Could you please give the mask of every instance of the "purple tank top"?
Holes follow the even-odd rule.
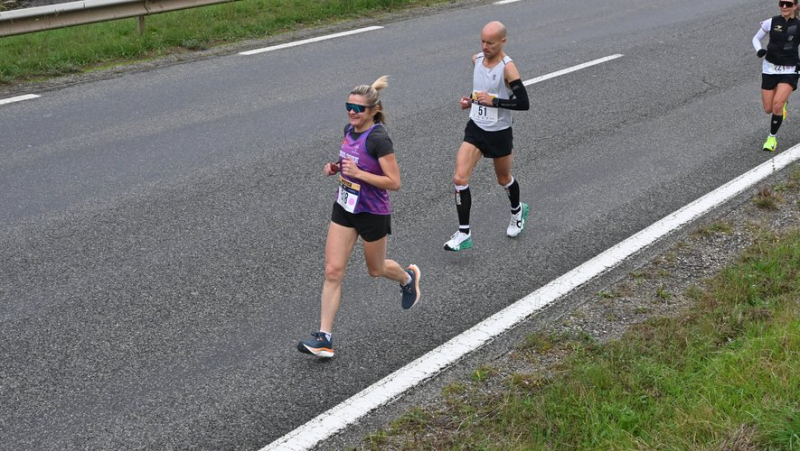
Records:
[[[346,210],[356,214],[364,212],[380,215],[389,215],[391,210],[388,192],[384,189],[381,189],[357,179],[352,179],[340,174],[340,183],[337,201]],[[378,160],[368,153],[366,147],[366,140],[371,131],[380,124],[375,124],[355,139],[350,136],[353,126],[348,127],[344,137],[339,155],[339,162],[348,157],[355,161],[359,169],[378,175],[384,175]]]

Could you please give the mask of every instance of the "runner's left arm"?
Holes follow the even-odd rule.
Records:
[[[401,186],[400,173],[395,154],[391,153],[379,158],[379,162],[383,175],[374,174],[369,172],[358,169],[357,165],[351,160],[344,162],[345,166],[342,172],[348,175],[381,189],[392,191],[398,191]]]
[[[492,102],[492,106],[514,110],[527,110],[530,108],[528,95],[524,85],[520,79],[517,79],[509,83],[509,87],[512,89],[511,99],[494,98]]]
[[[512,62],[505,66],[504,73],[505,80],[511,80],[507,83],[512,92],[509,99],[494,98],[492,101],[492,106],[513,110],[528,110],[530,107],[528,95],[515,64]]]

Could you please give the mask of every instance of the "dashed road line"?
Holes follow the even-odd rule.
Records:
[[[248,56],[262,53],[277,50],[298,46],[310,43],[322,41],[361,33],[378,30],[384,28],[381,26],[371,26],[365,28],[357,29],[308,39],[272,46],[264,48],[241,52],[238,54]]]
[[[41,96],[34,94],[28,94],[26,95],[18,96],[10,98],[2,99],[0,99],[0,105],[3,105],[33,99],[38,98]]]

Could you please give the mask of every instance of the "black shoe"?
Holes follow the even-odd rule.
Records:
[[[419,268],[416,265],[412,264],[408,266],[406,272],[411,276],[411,280],[406,286],[401,286],[402,290],[402,309],[409,309],[415,305],[420,298],[419,283],[421,275]]]
[[[311,334],[315,337],[314,338],[302,341],[299,342],[297,348],[300,352],[313,355],[317,357],[326,358],[330,358],[334,356],[332,341],[326,338],[325,333],[321,332],[316,332]]]

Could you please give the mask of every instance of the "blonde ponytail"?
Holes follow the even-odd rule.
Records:
[[[379,78],[374,82],[372,83],[371,87],[375,89],[376,91],[380,91],[388,87],[388,77],[389,76],[385,75]]]

